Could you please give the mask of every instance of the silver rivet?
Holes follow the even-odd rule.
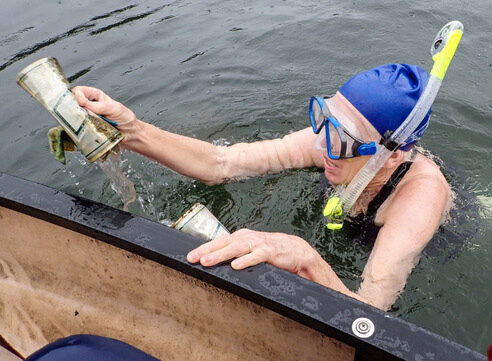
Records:
[[[375,327],[373,323],[370,319],[366,318],[358,318],[353,322],[352,327],[352,332],[357,336],[361,338],[367,338],[373,335],[374,331],[375,331]]]

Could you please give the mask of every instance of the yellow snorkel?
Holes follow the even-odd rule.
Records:
[[[454,21],[445,25],[441,30],[434,40],[431,50],[432,58],[434,62],[430,75],[435,76],[443,81],[445,75],[463,34],[463,25],[458,21]]]
[[[356,175],[348,186],[338,186],[333,195],[329,198],[322,214],[328,219],[327,228],[333,230],[342,229],[343,221],[362,192],[388,159],[405,141],[415,131],[430,109],[436,97],[450,63],[454,55],[463,33],[463,24],[458,21],[452,21],[444,26],[439,32],[432,43],[431,54],[434,62],[427,85],[415,106],[402,124],[383,142],[383,146],[376,152]]]

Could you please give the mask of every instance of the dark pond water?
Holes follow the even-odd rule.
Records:
[[[403,318],[483,353],[492,341],[492,271],[491,188],[492,78],[490,0],[406,1],[184,1],[49,1],[3,1],[0,29],[0,93],[2,116],[0,120],[0,171],[19,176],[120,208],[123,204],[110,187],[108,180],[97,166],[87,164],[80,155],[70,155],[66,168],[55,162],[49,152],[45,134],[55,123],[48,113],[15,84],[15,76],[26,65],[44,56],[56,56],[72,83],[96,86],[133,109],[140,118],[167,130],[221,144],[268,139],[307,127],[307,106],[310,95],[334,93],[352,74],[377,65],[392,62],[413,63],[430,70],[432,64],[428,49],[435,34],[448,20],[459,19],[465,24],[465,34],[433,109],[432,122],[421,144],[437,157],[457,194],[457,204],[450,221],[437,233],[408,281],[408,285],[391,312]],[[176,174],[136,154],[127,153],[123,171],[134,181],[140,200],[130,207],[130,211],[155,220],[175,219],[195,202],[203,202],[231,231],[243,227],[296,234],[308,240],[320,251],[349,286],[355,288],[369,252],[343,237],[330,235],[323,230],[322,201],[316,193],[320,175],[316,169],[298,170],[219,186],[209,187]]]

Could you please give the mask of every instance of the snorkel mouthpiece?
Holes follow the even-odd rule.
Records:
[[[343,228],[343,210],[342,203],[340,197],[331,196],[328,201],[323,212],[324,216],[329,218],[331,222],[327,223],[327,228],[331,230],[337,230]]]
[[[391,155],[412,135],[429,111],[434,101],[463,33],[463,24],[458,21],[452,21],[444,26],[439,32],[432,43],[431,54],[434,62],[427,85],[413,108],[401,125],[397,128],[379,149],[359,171],[347,187],[337,187],[334,194],[330,197],[324,210],[324,214],[328,219],[327,229],[342,229],[343,221],[360,195]]]

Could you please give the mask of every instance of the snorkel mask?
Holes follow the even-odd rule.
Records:
[[[315,148],[319,150],[327,150],[329,158],[334,159],[346,159],[366,155],[371,155],[375,154],[377,149],[374,141],[366,143],[339,122],[331,113],[327,101],[331,98],[327,97],[311,97],[309,107],[309,115],[312,128],[315,134],[318,134],[315,144]]]
[[[385,134],[381,142],[382,145],[356,175],[348,186],[339,186],[335,189],[335,193],[329,198],[323,213],[328,219],[327,228],[334,230],[342,228],[344,218],[350,211],[353,205],[360,195],[391,155],[403,145],[408,144],[413,135],[424,132],[421,124],[426,117],[436,97],[444,77],[461,38],[463,31],[463,24],[458,21],[452,21],[444,26],[439,32],[432,44],[431,53],[434,64],[429,79],[425,88],[414,107],[403,122],[395,131]],[[313,130],[319,134],[322,127],[325,126],[328,152],[331,152],[328,138],[331,141],[329,128],[332,123],[330,117],[317,100],[316,102],[321,108],[320,112],[324,116],[317,119],[327,118],[321,123],[314,122]],[[312,98],[310,104],[310,118],[312,126],[317,109]],[[338,148],[334,147],[334,152],[338,151],[339,159],[342,153],[341,138]],[[368,149],[373,149],[368,145]]]

